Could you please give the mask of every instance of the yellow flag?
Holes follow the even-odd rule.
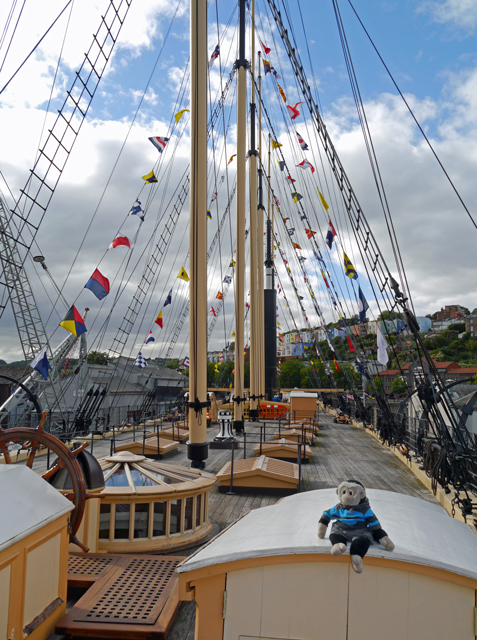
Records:
[[[235,337],[235,331],[232,332],[232,337]]]
[[[154,174],[154,171],[149,172],[151,173],[144,175],[146,176],[142,176],[142,179],[145,180],[146,183],[157,183],[158,181]]]
[[[236,267],[236,262],[232,259],[229,266],[232,267]]]
[[[233,154],[230,158],[227,164],[227,165],[231,163],[233,161],[234,157],[236,157],[237,154]]]
[[[325,210],[328,212],[329,205],[328,204],[319,190],[317,188],[318,194],[319,196],[322,204]]]
[[[276,149],[281,147],[283,146],[282,144],[277,142],[272,139],[270,140],[272,149]]]
[[[181,279],[187,282],[188,282],[190,278],[189,277],[185,269],[182,267],[177,277],[179,279]]]
[[[185,112],[190,112],[190,110],[188,109],[183,109],[174,115],[174,117],[176,121],[176,123],[180,123],[179,122]]]

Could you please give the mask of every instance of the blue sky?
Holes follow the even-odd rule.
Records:
[[[167,134],[188,53],[189,37],[188,4],[156,0],[144,4],[135,0],[109,67],[72,154],[38,238],[53,277],[63,285],[67,300],[79,299],[78,306],[90,304],[99,327],[102,312],[82,289],[142,187],[141,175],[150,171],[158,155],[146,137]],[[396,95],[392,85],[346,1],[340,0],[340,9],[381,166],[418,315],[429,313],[450,302],[477,308],[474,261],[475,231]],[[472,213],[476,210],[477,75],[475,48],[477,7],[467,0],[449,0],[436,2],[355,0],[355,7],[398,84],[409,101]],[[380,244],[389,251],[384,225],[379,213],[354,109],[331,1],[300,1],[306,27],[305,39],[296,0],[289,0],[298,46],[309,80],[308,43],[325,122]],[[36,153],[68,13],[0,98],[0,168],[15,196],[24,185]],[[46,128],[87,48],[105,5],[104,0],[89,0],[75,4]],[[0,50],[1,87],[65,4],[51,1],[39,10],[36,5],[26,6],[5,62],[4,57],[11,29]],[[6,313],[0,322],[0,357],[9,361],[21,357],[11,314]],[[42,276],[30,273],[53,344],[63,336],[56,328],[61,307],[50,316],[51,305],[39,284]],[[272,53],[290,102],[299,97],[282,47]],[[176,176],[186,167],[189,149],[186,119],[173,135],[178,141],[173,172]],[[187,234],[185,221],[171,251],[176,262],[163,268],[171,274],[187,259]],[[278,121],[279,106],[269,77],[263,91],[286,149],[287,131]],[[267,46],[278,47],[277,35],[269,31],[263,0],[257,3]],[[159,215],[161,199],[168,200],[172,187],[165,177],[147,220]],[[235,56],[225,57],[236,27],[236,15],[223,40],[222,61],[227,74]],[[217,3],[221,35],[233,11],[233,3],[222,1]],[[209,5],[209,52],[216,45],[215,3]],[[169,275],[156,293],[151,312],[155,311],[175,280]],[[105,271],[118,271],[123,255],[108,253],[103,263]],[[130,123],[157,59],[157,65],[136,121],[129,134]],[[299,130],[312,143],[310,116],[304,113]],[[113,320],[100,347],[106,351],[115,332]],[[139,331],[133,352],[150,328],[146,321]],[[212,88],[219,87],[218,64],[211,71]],[[299,176],[304,188],[314,189],[310,176]],[[232,125],[227,149],[234,154],[234,129]],[[212,338],[211,348],[219,348],[226,337]],[[125,221],[127,233],[135,234],[134,220]],[[148,226],[136,250],[145,250]],[[186,355],[187,334],[182,335],[181,354]],[[66,278],[76,251],[79,257],[70,275]],[[2,25],[10,7],[0,7]],[[82,244],[81,239],[89,222],[92,228]],[[8,189],[2,179],[0,189],[9,198]],[[229,305],[227,327],[232,326]],[[321,286],[313,274],[313,287]],[[118,306],[118,319],[125,308]],[[220,287],[219,276],[213,286]]]

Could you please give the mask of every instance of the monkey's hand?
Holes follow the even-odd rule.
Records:
[[[388,551],[393,551],[395,547],[394,543],[392,541],[388,536],[383,536],[379,541],[380,544]]]
[[[318,526],[318,533],[317,531],[318,538],[323,539],[325,536],[327,530],[327,526],[325,524],[321,523],[319,523]]]

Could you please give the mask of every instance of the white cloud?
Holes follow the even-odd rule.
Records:
[[[424,2],[418,10],[422,12],[429,13],[436,22],[444,24],[449,23],[457,27],[473,30],[477,25],[477,6],[474,0],[442,0],[438,2],[432,1],[428,2]]]

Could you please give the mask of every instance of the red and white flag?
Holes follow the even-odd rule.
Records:
[[[129,248],[131,248],[131,244],[128,238],[124,236],[117,236],[109,246],[109,250],[115,248],[119,246],[125,246]]]
[[[291,119],[292,120],[296,119],[300,114],[300,110],[298,108],[299,105],[303,104],[303,102],[298,102],[293,106],[287,105],[287,108],[289,111]]]
[[[316,172],[315,171],[315,169],[311,163],[307,160],[303,160],[302,162],[295,166],[298,168],[305,169],[310,168],[312,173]]]

